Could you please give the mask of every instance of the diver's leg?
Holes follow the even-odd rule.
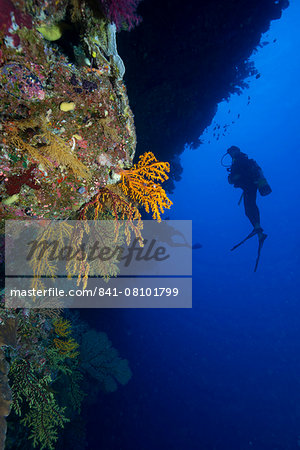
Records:
[[[245,213],[247,217],[253,226],[255,230],[260,230],[262,231],[260,224],[260,215],[259,210],[256,203],[257,189],[256,187],[253,188],[244,190],[244,203]]]
[[[267,234],[263,233],[263,229],[261,228],[260,221],[260,215],[259,210],[256,203],[257,189],[248,189],[244,191],[244,201],[245,213],[250,221],[254,228],[252,232],[246,239],[253,236],[257,233],[258,239],[258,252],[254,270],[256,272],[258,265],[260,257],[262,247],[264,242],[267,237]]]
[[[261,235],[267,236],[263,234],[263,230],[260,225],[260,217],[259,210],[256,204],[256,200],[257,188],[252,188],[243,190],[244,205],[245,209],[245,213],[247,217],[250,221],[254,228],[253,231],[240,242],[230,249],[233,251],[249,239],[258,234],[259,240]]]

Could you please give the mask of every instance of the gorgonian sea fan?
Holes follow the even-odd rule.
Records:
[[[141,0],[100,0],[102,6],[105,14],[110,21],[111,22],[115,23],[117,29],[119,32],[126,23],[129,31],[141,22],[141,17],[136,14],[136,9]]]

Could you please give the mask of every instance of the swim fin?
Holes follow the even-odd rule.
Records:
[[[254,229],[247,237],[233,247],[232,246],[231,251],[235,250],[237,248],[249,239],[257,234],[260,230],[261,229]]]
[[[254,272],[256,272],[258,265],[260,257],[262,246],[263,248],[263,244],[266,238],[267,238],[267,234],[262,233],[261,238],[260,236],[259,241],[258,252],[256,262],[254,270]]]

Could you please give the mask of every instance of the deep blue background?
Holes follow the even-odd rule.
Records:
[[[85,311],[83,315],[93,327],[106,332],[121,355],[129,360],[133,373],[133,380],[113,394],[100,396],[96,405],[88,410],[88,425],[89,448],[143,450],[164,449],[247,450],[295,450],[300,448],[300,356],[299,197],[300,177],[299,116],[300,94],[299,85],[300,63],[299,57],[300,37],[298,29],[300,17],[300,3],[295,1],[283,14],[282,20],[272,23],[271,30],[261,40],[271,42],[252,56],[262,77],[250,81],[250,87],[241,97],[232,97],[229,103],[221,104],[213,124],[201,138],[204,142],[197,151],[186,150],[182,156],[184,174],[172,198],[174,205],[169,217],[176,219],[193,219],[193,242],[201,242],[204,247],[194,252],[193,269],[193,310],[137,310]],[[268,235],[257,273],[253,273],[258,242],[253,238],[233,253],[228,250],[251,231],[251,226],[244,214],[243,207],[237,205],[241,192],[228,184],[226,171],[220,164],[220,159],[230,145],[236,145],[260,164],[273,190],[270,196],[258,199],[261,215],[261,223]],[[231,124],[225,136],[213,136],[215,124]]]

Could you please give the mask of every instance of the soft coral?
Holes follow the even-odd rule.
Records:
[[[103,7],[106,15],[111,22],[115,23],[117,30],[120,31],[125,22],[126,23],[129,31],[141,21],[141,17],[136,14],[136,9],[141,0],[100,0]]]

